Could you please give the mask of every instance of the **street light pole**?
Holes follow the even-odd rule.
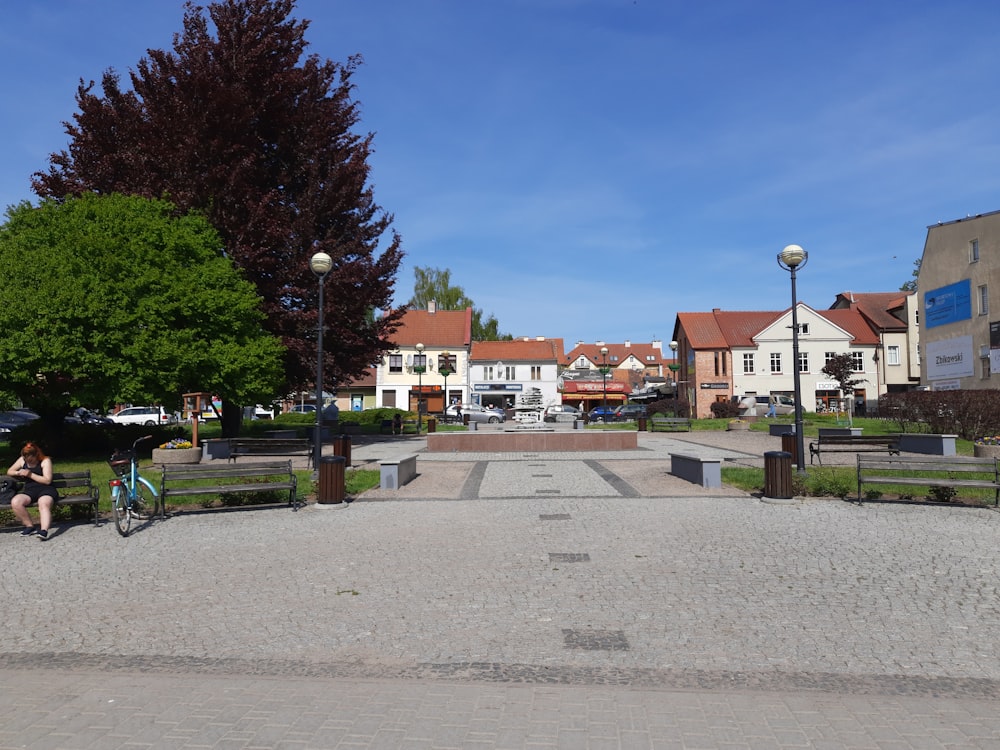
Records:
[[[447,411],[449,406],[449,402],[447,388],[447,376],[453,372],[450,361],[450,352],[444,351],[439,357],[439,373],[444,377],[444,394],[443,415],[444,419],[448,417]]]
[[[311,257],[309,262],[310,268],[317,277],[319,290],[318,301],[317,354],[315,429],[313,467],[314,471],[318,472],[322,454],[321,431],[323,383],[323,341],[324,319],[324,285],[325,277],[332,267],[332,257],[324,252],[318,252]]]
[[[418,422],[417,431],[418,437],[421,433],[422,423],[422,374],[427,370],[423,353],[425,346],[421,343],[417,343],[415,347],[417,354],[417,360],[420,364],[415,361],[414,368],[418,375]]]
[[[605,346],[600,349],[602,357],[602,366],[600,370],[602,374],[603,404],[603,408],[602,421],[607,422],[608,420],[607,394],[606,381],[609,370],[607,366],[607,360],[608,348]]]
[[[779,266],[790,272],[792,304],[792,343],[793,373],[795,408],[795,427],[797,454],[797,471],[805,474],[804,455],[804,445],[800,371],[799,356],[799,329],[797,317],[796,273],[798,268],[804,267],[808,260],[808,254],[802,247],[793,244],[785,247],[777,257]]]
[[[678,378],[679,364],[677,360],[678,341],[672,339],[668,345],[672,352],[672,363],[668,366],[672,373],[674,382],[674,397],[675,401],[674,410],[674,416],[678,418],[679,404],[679,391]]]

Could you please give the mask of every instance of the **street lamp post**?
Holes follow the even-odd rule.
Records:
[[[417,343],[415,347],[417,353],[414,365],[414,369],[418,375],[418,404],[417,402],[418,419],[417,434],[420,435],[422,426],[422,375],[426,370],[426,363],[423,353],[425,346],[421,343]]]
[[[797,317],[796,275],[797,269],[805,266],[808,260],[808,254],[802,247],[793,244],[785,247],[777,257],[778,263],[780,267],[790,272],[792,305],[792,345],[793,373],[795,408],[795,427],[797,454],[797,470],[800,474],[805,472],[804,459],[804,443],[799,354],[799,329]]]
[[[450,356],[450,352],[444,351],[439,357],[439,373],[444,377],[444,396],[443,415],[447,418],[447,411],[449,403],[447,388],[447,378],[453,371],[451,367]]]
[[[609,370],[607,366],[607,360],[608,348],[605,346],[600,349],[600,353],[602,356],[602,367],[599,369],[602,374],[603,408],[602,421],[607,422],[608,420],[607,393],[606,381]]]
[[[674,400],[675,398],[674,413],[674,417],[681,416],[678,414],[679,408],[679,401],[678,372],[680,367],[677,358],[678,342],[672,339],[669,344],[672,354],[672,363],[668,366],[672,373],[674,382]]]
[[[310,268],[317,277],[319,290],[318,303],[317,350],[317,361],[315,427],[313,468],[318,473],[322,452],[321,433],[323,381],[323,341],[324,319],[324,285],[325,277],[332,267],[332,259],[330,255],[324,252],[317,252],[311,257],[309,262]]]

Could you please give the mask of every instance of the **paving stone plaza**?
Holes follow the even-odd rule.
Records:
[[[1000,544],[1000,513],[993,509],[865,503],[809,498],[775,504],[727,487],[709,491],[669,476],[670,452],[699,453],[757,466],[764,451],[780,449],[779,439],[757,434],[640,435],[640,450],[621,454],[427,454],[416,437],[354,444],[355,466],[411,451],[419,453],[418,478],[398,491],[376,490],[339,506],[182,513],[143,526],[123,540],[110,525],[66,524],[45,544],[7,529],[1,534],[4,633],[0,656],[0,748],[1000,748]]]

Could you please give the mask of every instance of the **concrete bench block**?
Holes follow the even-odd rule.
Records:
[[[671,474],[706,488],[718,488],[722,487],[721,474],[721,458],[709,458],[678,454],[671,454]]]
[[[411,455],[398,458],[380,461],[380,489],[396,490],[414,479],[417,474],[417,455]]]

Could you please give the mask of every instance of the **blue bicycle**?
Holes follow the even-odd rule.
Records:
[[[142,520],[154,516],[159,508],[159,497],[154,485],[139,474],[138,465],[137,449],[140,444],[153,438],[149,435],[138,438],[134,443],[131,450],[116,451],[107,462],[118,477],[109,481],[113,516],[118,533],[125,537],[130,533],[132,519]]]

